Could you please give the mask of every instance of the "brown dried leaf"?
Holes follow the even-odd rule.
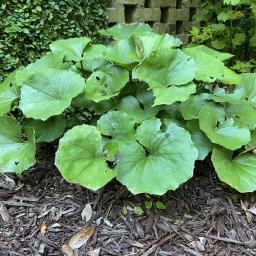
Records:
[[[244,211],[248,211],[247,210],[249,206],[249,203],[246,201],[243,202],[241,199],[241,206]]]
[[[91,250],[86,253],[87,256],[99,256],[100,254],[100,252],[101,248],[98,248]]]
[[[70,247],[74,250],[74,249],[78,249],[82,246],[87,243],[87,242],[93,234],[95,231],[95,227],[87,227],[81,230],[76,233],[70,238],[68,243]]]
[[[253,218],[253,216],[251,212],[249,210],[248,212],[249,203],[245,201],[244,203],[241,199],[241,206],[244,211],[245,212],[248,223],[251,223]]]
[[[40,226],[40,232],[43,236],[46,232],[47,228],[47,225],[44,221]]]
[[[67,244],[63,244],[61,248],[62,253],[63,253],[67,256],[75,256],[74,252],[71,247]]]
[[[184,220],[180,219],[176,219],[178,220],[175,220],[174,224],[179,226],[183,224],[184,224]]]

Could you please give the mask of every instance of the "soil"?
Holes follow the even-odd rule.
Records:
[[[176,191],[172,191],[161,197],[143,195],[133,196],[122,186],[115,181],[97,192],[90,191],[77,185],[67,184],[59,174],[53,164],[53,159],[45,157],[39,160],[37,166],[19,176],[9,175],[9,179],[5,175],[0,176],[0,256],[7,256],[22,255],[26,256],[35,255],[64,255],[61,251],[62,244],[69,242],[70,237],[80,230],[87,227],[95,227],[95,231],[91,238],[77,250],[74,255],[139,255],[143,256],[156,255],[162,256],[169,255],[191,255],[195,256],[208,255],[228,256],[233,255],[256,255],[256,214],[256,194],[240,194],[219,181],[215,175],[209,162],[198,163],[194,177]],[[81,218],[81,212],[88,203],[92,206],[93,213],[87,222]],[[154,205],[157,200],[162,200],[168,209],[157,209]],[[145,201],[153,201],[153,207],[149,210],[145,206]]]

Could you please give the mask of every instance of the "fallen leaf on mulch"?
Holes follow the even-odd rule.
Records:
[[[74,249],[78,249],[82,246],[87,243],[87,242],[93,234],[95,231],[95,227],[87,227],[83,229],[74,234],[69,240],[68,244],[74,251]]]
[[[62,253],[63,253],[67,256],[74,256],[75,255],[73,250],[72,249],[68,244],[64,244],[61,249]]]
[[[47,225],[44,221],[40,226],[40,232],[43,236],[46,232],[47,228]]]
[[[176,219],[178,220],[175,220],[174,224],[176,225],[180,225],[179,226],[183,224],[184,224],[184,220],[180,219]]]
[[[251,212],[251,211],[248,210],[249,204],[249,203],[245,201],[244,203],[241,199],[241,206],[244,211],[245,212],[248,223],[251,223],[252,222],[253,216]]]
[[[102,249],[98,248],[95,248],[97,249],[94,249],[90,251],[89,251],[85,254],[88,256],[99,256],[100,254],[100,250]]]
[[[93,212],[91,205],[92,204],[86,204],[86,205],[83,210],[81,214],[82,220],[87,222],[88,221],[92,218]]]

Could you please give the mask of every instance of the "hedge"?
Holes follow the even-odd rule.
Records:
[[[2,0],[0,6],[0,81],[3,76],[20,66],[33,61],[43,53],[48,50],[48,45],[53,41],[59,38],[66,38],[84,36],[89,36],[94,39],[99,39],[98,30],[106,26],[105,5],[105,0]]]

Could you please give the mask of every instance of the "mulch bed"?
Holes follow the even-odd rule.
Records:
[[[63,255],[60,248],[76,232],[86,227],[96,227],[95,232],[88,242],[77,251],[75,255],[140,255],[144,256],[153,255],[192,255],[196,256],[205,255],[216,255],[220,256],[237,255],[256,255],[256,219],[253,213],[247,212],[247,208],[253,208],[256,203],[255,193],[241,195],[220,182],[213,173],[210,165],[205,162],[197,165],[195,177],[175,191],[168,193],[160,198],[167,206],[166,211],[153,208],[149,210],[145,208],[145,200],[149,200],[147,195],[132,196],[122,185],[114,182],[97,192],[90,191],[79,186],[66,183],[52,164],[52,159],[45,160],[41,159],[35,168],[18,177],[14,176],[15,186],[11,180],[5,180],[1,175],[0,186],[0,255],[6,256],[23,255]],[[92,206],[93,212],[92,218],[87,222],[82,220],[81,213],[83,209],[89,202]],[[144,213],[137,215],[133,212],[134,207],[141,207]],[[160,197],[151,197],[151,201],[157,201]],[[100,247],[100,254],[92,250]]]

